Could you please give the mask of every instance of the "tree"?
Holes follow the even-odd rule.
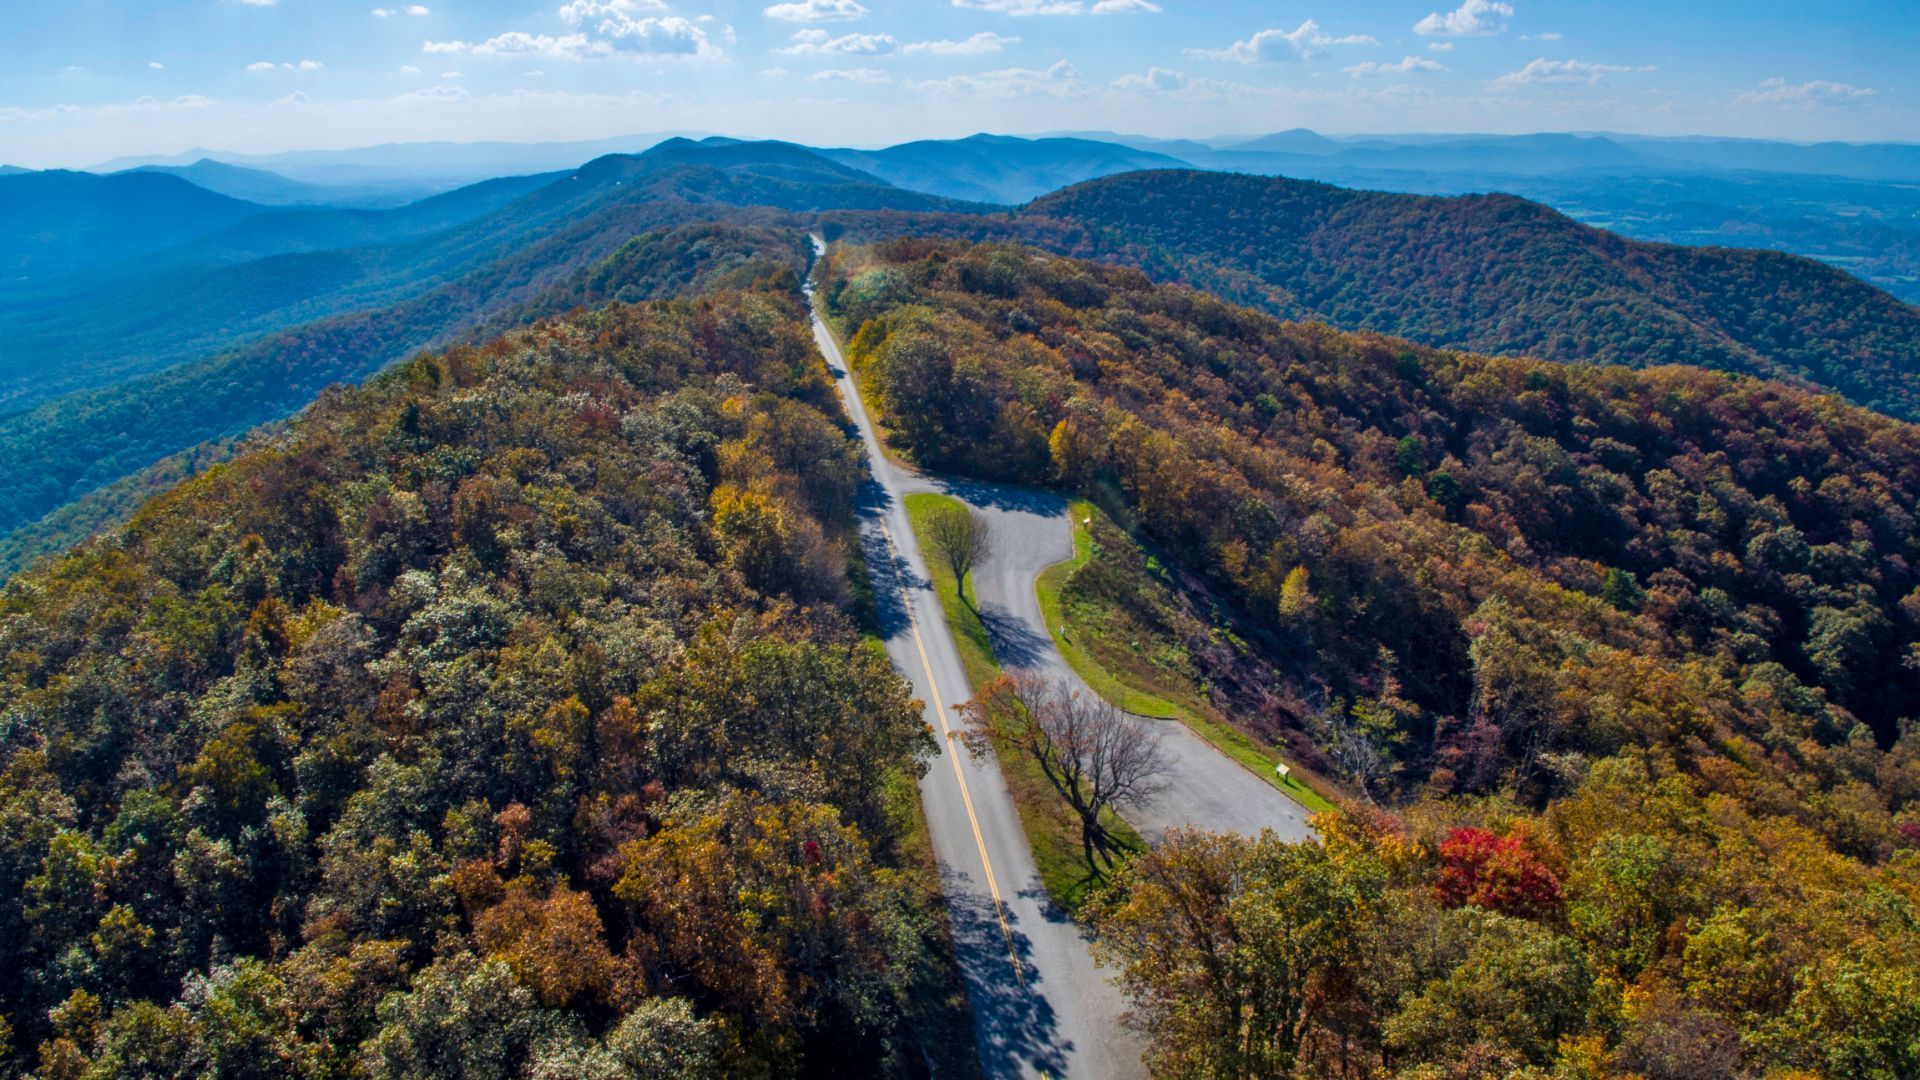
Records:
[[[1103,698],[1081,694],[1031,673],[1019,672],[998,677],[961,708],[968,721],[967,741],[975,754],[984,754],[996,744],[1008,746],[1032,758],[1080,820],[1084,855],[1090,868],[1096,868],[1095,855],[1112,868],[1118,847],[1101,818],[1108,811],[1138,805],[1163,790],[1168,764],[1158,735]]]
[[[1317,1018],[1340,999],[1351,969],[1362,962],[1363,927],[1373,918],[1384,887],[1385,869],[1366,847],[1334,832],[1326,842],[1285,843],[1269,832],[1253,838],[1175,830],[1161,846],[1122,867],[1113,886],[1090,906],[1100,951],[1121,968],[1122,982],[1134,1000],[1133,1022],[1150,1036],[1148,1059],[1154,1075],[1203,1076],[1228,1079],[1289,1075]]]
[[[985,516],[961,502],[941,502],[927,517],[925,531],[934,556],[943,562],[953,574],[957,594],[964,599],[966,578],[971,569],[990,555],[992,544],[989,524]]]
[[[1468,904],[1510,915],[1537,918],[1558,908],[1561,900],[1560,882],[1519,836],[1500,836],[1479,828],[1458,828],[1449,833],[1440,846],[1441,869],[1434,887],[1440,899],[1452,906]]]
[[[1574,1031],[1585,1015],[1592,979],[1578,944],[1542,926],[1469,907],[1455,914],[1452,931],[1469,941],[1464,959],[1445,978],[1431,982],[1384,1025],[1385,1045],[1408,1060],[1468,1066],[1441,1075],[1508,1074],[1527,1064],[1545,1064],[1562,1036]]]

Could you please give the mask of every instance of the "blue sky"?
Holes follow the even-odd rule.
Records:
[[[1253,4],[1182,0],[524,0],[66,0],[7,5],[0,45],[0,162],[81,167],[115,155],[177,152],[191,147],[260,152],[432,139],[567,140],[684,129],[852,146],[973,133],[1103,129],[1166,136],[1256,134],[1298,126],[1336,133],[1590,131],[1920,141],[1912,49],[1920,42],[1920,0],[1608,0],[1323,0]]]

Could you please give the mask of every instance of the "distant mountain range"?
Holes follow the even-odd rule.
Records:
[[[490,142],[435,142],[388,144],[352,149],[251,154],[194,149],[177,155],[121,157],[91,167],[90,172],[112,172],[147,166],[187,167],[204,160],[268,171],[303,183],[328,186],[404,186],[442,190],[488,178],[571,169],[602,155],[638,153],[668,139],[692,133],[674,132],[651,135],[635,135],[584,141],[536,143]]]
[[[667,138],[639,154],[610,154],[564,170],[489,180],[391,209],[265,204],[208,191],[182,177],[253,186],[260,198],[298,198],[310,178],[275,183],[250,166],[140,165],[107,176],[57,171],[0,177],[0,430],[0,533],[37,518],[172,453],[292,413],[329,382],[360,379],[398,357],[485,326],[498,330],[553,308],[566,281],[583,304],[599,295],[581,279],[635,235],[709,221],[842,230],[853,237],[932,233],[1011,240],[1125,264],[1281,313],[1448,346],[1640,365],[1684,362],[1823,385],[1900,416],[1920,416],[1920,312],[1819,262],[1762,252],[1682,249],[1632,243],[1515,196],[1439,199],[1354,191],[1297,180],[1190,170],[1181,163],[1207,153],[1475,161],[1502,144],[1540,160],[1619,160],[1625,144],[1580,136],[1430,141],[1420,145],[1334,139],[1298,130],[1258,140],[1266,149],[981,136],[871,150],[815,150],[789,143]],[[1897,253],[1905,232],[1894,224],[1854,221],[1859,245]],[[1816,191],[1821,199],[1853,198],[1862,181],[1831,180],[1816,188],[1784,176],[1782,191]],[[407,160],[418,147],[363,152],[366,162]],[[1071,185],[1012,213],[1003,204],[1062,184]],[[1621,185],[1649,198],[1659,183]],[[316,154],[309,167],[348,166]]]
[[[846,210],[954,214],[986,208],[905,190],[791,144],[671,139],[640,155],[608,155],[560,175],[488,183],[399,210],[346,212],[310,208],[276,210],[244,221],[245,244],[228,231],[102,272],[9,294],[0,307],[0,381],[18,411],[0,417],[0,533],[12,529],[176,451],[292,413],[328,383],[359,380],[395,359],[510,311],[539,312],[538,296],[647,231],[697,221],[732,220],[746,207],[777,215]],[[286,236],[328,219],[388,232],[386,243],[289,251]],[[430,204],[452,204],[447,217],[468,216],[422,236],[408,222]],[[145,182],[185,185],[178,177],[125,174]],[[43,401],[49,385],[72,391]]]
[[[1794,143],[1768,140],[1706,137],[1667,137],[1602,133],[1549,133],[1514,135],[1456,134],[1328,136],[1302,128],[1251,138],[1167,140],[1102,131],[1058,132],[1058,136],[1119,144],[1176,156],[1195,166],[1275,171],[1296,167],[1439,171],[1464,170],[1521,174],[1588,168],[1663,173],[1684,170],[1772,172],[1879,180],[1920,180],[1920,143]]]
[[[1425,194],[1508,192],[1546,203],[1585,222],[1645,240],[1787,250],[1838,265],[1910,302],[1920,302],[1920,144],[1790,143],[1751,139],[1654,137],[1603,133],[1518,135],[1428,134],[1332,136],[1300,128],[1257,137],[1168,139],[1104,132],[1064,132],[1033,138],[988,135],[914,142],[891,147],[825,149],[823,155],[904,188],[969,201],[1017,204],[1080,181],[1137,169],[1186,167],[1321,180],[1347,187]],[[171,157],[117,159],[98,168],[158,167],[199,171],[203,187],[265,204],[319,204],[360,207],[388,206],[486,177],[564,170],[610,152],[635,153],[668,136],[636,135],[612,139],[561,143],[398,144],[349,150],[247,155],[192,151]],[[219,165],[273,172],[296,187],[216,171]]]
[[[963,139],[916,141],[875,151],[840,149],[820,150],[821,155],[874,175],[900,187],[976,202],[1019,204],[1081,181],[1134,170],[1185,167],[1188,163],[1168,155],[1105,142],[1073,138],[1026,139],[980,134]]]
[[[10,278],[71,271],[105,264],[213,232],[260,212],[259,205],[221,195],[176,176],[142,173],[101,176],[89,173],[55,170],[13,173],[0,178],[0,275]]]
[[[217,193],[267,206],[300,205],[399,205],[432,193],[429,187],[357,186],[309,184],[267,170],[234,165],[206,158],[185,166],[147,165],[124,171],[134,173],[151,173],[172,175]]]

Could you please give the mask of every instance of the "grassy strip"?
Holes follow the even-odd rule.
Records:
[[[1039,604],[1049,632],[1064,659],[1094,691],[1128,711],[1144,716],[1181,721],[1217,748],[1313,813],[1334,812],[1335,805],[1293,773],[1283,780],[1274,771],[1281,758],[1251,736],[1214,716],[1132,685],[1104,665],[1077,640],[1083,637],[1061,595],[1074,574],[1092,558],[1092,536],[1086,523],[1101,512],[1089,502],[1076,499],[1070,507],[1074,552],[1072,558],[1045,569],[1035,583]]]
[[[951,630],[969,682],[975,689],[998,676],[1001,669],[994,657],[988,633],[977,611],[977,602],[970,579],[967,584],[964,597],[957,591],[951,569],[938,559],[927,557],[925,561]],[[951,496],[933,493],[915,493],[904,496],[904,504],[923,555],[931,550],[927,530],[928,519],[939,507],[963,505]]]
[[[1084,861],[1079,823],[1035,761],[1026,755],[999,748],[998,759],[1044,886],[1051,899],[1064,910],[1074,913],[1102,879]],[[956,587],[950,568],[929,559],[928,569],[971,686],[977,688],[1000,674],[1001,668],[993,656],[990,639],[977,611],[970,581],[964,599]],[[926,516],[942,505],[959,503],[950,496],[928,493],[905,495],[905,507],[923,551],[927,550]],[[1140,851],[1147,847],[1137,833],[1119,817],[1109,813],[1104,821],[1112,836],[1122,844]]]

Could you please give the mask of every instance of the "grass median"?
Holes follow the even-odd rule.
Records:
[[[1080,838],[1080,826],[1064,799],[1055,791],[1036,762],[1017,752],[1000,752],[997,756],[1045,889],[1053,901],[1066,911],[1076,912],[1092,890],[1102,882],[1102,876],[1085,861]],[[970,580],[963,594],[956,586],[951,570],[937,559],[928,558],[928,570],[972,689],[984,685],[1001,673],[987,630],[979,615]],[[939,493],[908,494],[903,501],[922,553],[930,550],[926,528],[929,515],[944,506],[961,505],[957,499]],[[1102,820],[1113,836],[1126,847],[1144,851],[1145,845],[1137,833],[1120,818],[1110,813]]]

